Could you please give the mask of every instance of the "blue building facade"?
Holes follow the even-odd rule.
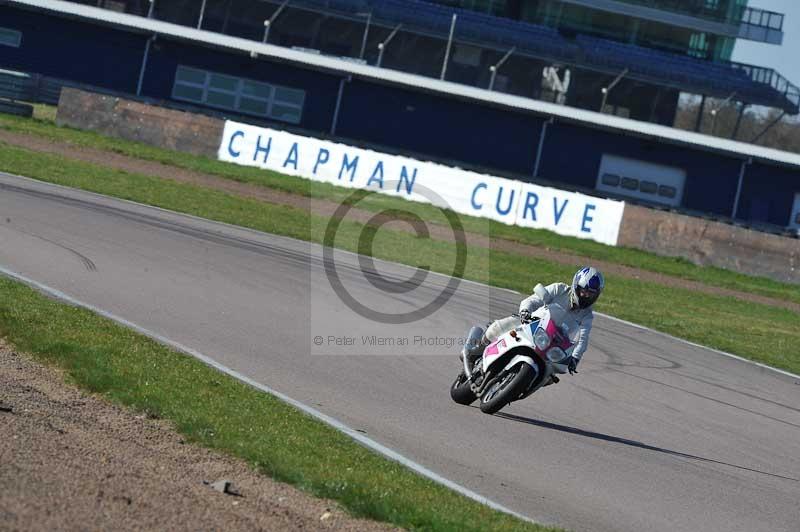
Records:
[[[134,94],[162,103],[221,113],[241,121],[283,127],[312,135],[333,136],[354,143],[507,176],[605,196],[630,198],[643,203],[724,217],[731,217],[738,197],[737,219],[783,227],[790,226],[796,194],[800,192],[800,166],[656,137],[543,112],[538,112],[415,86],[230,49],[161,33],[153,40],[150,32],[5,2],[0,4],[0,27],[21,33],[19,46],[0,46],[0,68],[36,73],[119,93]],[[602,172],[604,158],[629,161],[631,176]],[[619,189],[601,188],[599,183],[616,183]],[[270,110],[260,117],[254,109]],[[176,76],[183,66],[182,80]]]
[[[56,78],[75,81],[112,90],[131,93],[135,91],[147,35],[120,31],[115,29],[73,19],[67,19],[38,12],[6,6],[0,6],[0,28],[21,32],[19,47],[0,46],[0,68],[42,74]]]

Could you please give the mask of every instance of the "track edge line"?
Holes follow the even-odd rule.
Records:
[[[350,437],[360,444],[430,480],[492,509],[530,523],[545,526],[547,525],[514,511],[440,475],[413,460],[349,427],[335,418],[252,379],[216,361],[207,355],[136,324],[112,313],[68,295],[61,291],[0,266],[0,274],[26,285],[63,302],[86,309],[105,318],[109,319],[127,328],[192,357],[213,368],[239,381],[263,392],[271,395]]]

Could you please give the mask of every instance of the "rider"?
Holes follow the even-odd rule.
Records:
[[[473,357],[478,356],[484,348],[503,334],[518,326],[522,320],[529,320],[531,313],[546,304],[555,303],[570,311],[572,318],[579,324],[577,337],[568,364],[570,374],[577,373],[576,368],[588,346],[589,334],[591,330],[593,318],[593,305],[597,300],[604,288],[604,278],[601,272],[593,267],[584,267],[574,275],[571,286],[563,283],[554,283],[544,288],[547,294],[544,301],[535,294],[523,300],[519,308],[519,317],[512,316],[494,321],[487,329],[480,343],[473,348],[467,351],[468,356]],[[553,378],[553,382],[558,382],[557,378]]]

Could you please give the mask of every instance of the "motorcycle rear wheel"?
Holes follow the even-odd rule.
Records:
[[[527,363],[521,362],[512,368],[495,382],[489,385],[483,392],[481,396],[480,408],[483,413],[489,414],[493,414],[497,412],[517,398],[523,393],[536,374],[535,370]]]
[[[477,397],[471,389],[469,381],[466,376],[466,374],[462,371],[455,380],[451,386],[450,393],[451,397],[456,403],[464,405],[469,405],[475,401]]]

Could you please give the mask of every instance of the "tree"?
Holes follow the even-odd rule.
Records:
[[[704,108],[700,132],[726,138],[732,138],[735,130],[736,134],[735,140],[748,143],[759,137],[756,144],[786,151],[800,153],[800,122],[798,115],[781,117],[781,110],[756,106],[746,107],[737,131],[736,127],[741,104],[734,102],[725,102],[721,99],[707,98]],[[702,99],[695,95],[683,94],[679,102],[674,127],[694,132]],[[767,127],[774,123],[774,125],[764,132]]]

